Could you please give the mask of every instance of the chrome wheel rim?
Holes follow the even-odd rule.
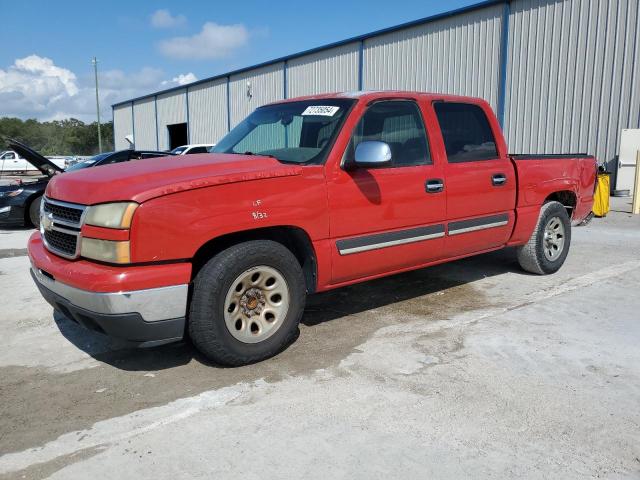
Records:
[[[545,226],[543,244],[544,254],[547,259],[551,261],[557,260],[561,255],[564,249],[565,241],[565,228],[559,217],[552,217]]]
[[[232,283],[225,298],[224,311],[225,324],[232,336],[243,343],[258,343],[267,339],[277,332],[285,320],[288,311],[290,300],[289,289],[285,279],[279,271],[269,266],[257,266],[249,269],[240,274]]]

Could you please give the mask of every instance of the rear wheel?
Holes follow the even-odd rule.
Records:
[[[37,229],[39,228],[40,218],[40,206],[42,199],[42,195],[33,200],[29,206],[29,219],[33,227]]]
[[[305,282],[299,262],[289,250],[277,242],[262,240],[248,242],[233,246],[219,253],[205,264],[195,278],[189,318],[189,334],[196,348],[211,360],[221,365],[238,366],[259,361],[277,354],[295,339],[305,303]]]
[[[530,239],[526,245],[518,247],[517,252],[518,260],[522,268],[530,273],[541,274],[551,274],[559,270],[565,261],[569,250],[571,239],[571,223],[565,207],[559,202],[553,201],[544,204],[541,209],[537,225]]]

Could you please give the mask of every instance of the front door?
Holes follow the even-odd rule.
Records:
[[[513,229],[516,194],[516,181],[514,168],[504,148],[496,143],[496,135],[492,128],[485,110],[480,105],[468,103],[444,102],[434,102],[433,107],[439,124],[446,157],[445,176],[445,187],[447,194],[447,228],[446,251],[448,257],[460,256],[501,246],[507,242]]]
[[[408,100],[378,101],[367,108],[354,129],[351,140],[344,154],[341,168],[328,181],[332,262],[332,284],[340,284],[354,279],[369,277],[426,263],[443,256],[445,195],[437,185],[442,180],[442,168],[433,164],[427,139],[421,110],[416,102]],[[381,141],[389,144],[392,155],[391,164],[380,168],[353,168],[355,148],[363,141]],[[429,194],[426,185],[431,185]]]

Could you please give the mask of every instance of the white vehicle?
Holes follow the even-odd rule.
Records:
[[[9,151],[0,152],[0,174],[5,174],[17,172],[35,172],[39,170],[24,158],[22,157],[16,152],[12,150],[7,150]],[[66,168],[68,161],[67,157],[57,156],[59,157],[51,157],[48,159],[62,169]]]
[[[176,155],[196,154],[201,153],[208,153],[210,149],[216,145],[214,144],[188,144],[190,145],[185,145],[174,148],[170,153]]]
[[[18,153],[11,150],[0,153],[0,174],[4,174],[12,172],[20,172],[29,170],[30,164],[24,158],[20,157]]]

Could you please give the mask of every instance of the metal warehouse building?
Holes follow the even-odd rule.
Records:
[[[473,6],[364,35],[160,92],[113,105],[115,145],[117,149],[129,147],[124,136],[132,135],[137,148],[168,149],[178,144],[216,142],[255,108],[266,103],[297,96],[326,92],[364,90],[401,89],[479,96],[489,101],[499,115],[512,153],[543,153],[588,152],[608,161],[616,157],[621,129],[640,127],[640,2],[635,0],[501,0],[484,2]]]

